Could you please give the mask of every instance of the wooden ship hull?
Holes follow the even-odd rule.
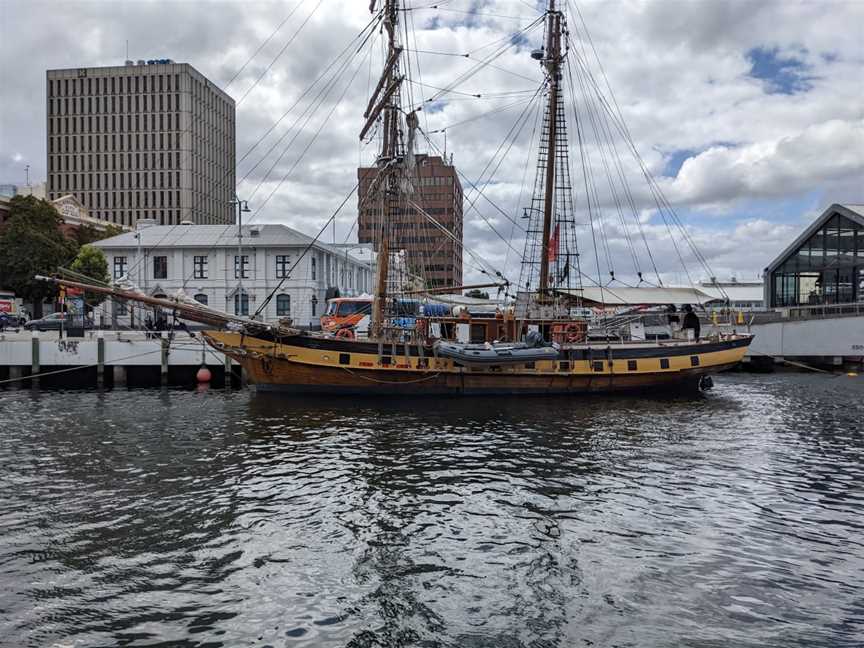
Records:
[[[715,341],[656,343],[636,343],[610,346],[576,345],[560,348],[558,360],[485,367],[467,367],[447,358],[435,357],[433,347],[348,340],[301,335],[266,339],[225,331],[208,331],[204,336],[214,348],[232,357],[245,369],[248,381],[258,390],[297,393],[388,395],[446,395],[575,394],[632,392],[647,393],[678,390],[696,391],[705,386],[705,377],[730,369],[741,361],[752,338],[748,335],[737,335]]]

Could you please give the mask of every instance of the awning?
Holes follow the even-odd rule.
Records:
[[[702,304],[720,301],[725,301],[721,298],[714,297],[696,288],[678,287],[642,287],[638,288],[614,286],[608,287],[588,287],[580,289],[560,289],[555,292],[582,299],[586,303],[617,306],[626,305],[637,305]]]

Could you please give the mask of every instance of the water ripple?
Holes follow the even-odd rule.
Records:
[[[860,378],[793,375],[753,376],[729,374],[710,395],[693,399],[474,399],[350,402],[225,392],[0,392],[0,415],[6,423],[0,445],[0,646],[413,646],[471,647],[610,646],[857,646],[864,643],[864,524],[860,515],[864,497],[864,381]]]

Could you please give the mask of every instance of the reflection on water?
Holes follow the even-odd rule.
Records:
[[[725,375],[708,396],[665,400],[534,398],[341,401],[231,392],[0,393],[0,579],[0,644],[14,646],[670,646],[859,646],[864,629],[864,538],[861,508],[864,497],[864,381],[860,378],[792,375],[762,376]]]

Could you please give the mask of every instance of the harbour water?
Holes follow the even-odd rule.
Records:
[[[725,374],[707,396],[659,400],[536,398],[351,402],[217,391],[0,392],[0,645],[37,647],[122,646],[434,646],[508,648],[522,646],[860,646],[864,641],[864,377],[787,374],[764,376]]]

